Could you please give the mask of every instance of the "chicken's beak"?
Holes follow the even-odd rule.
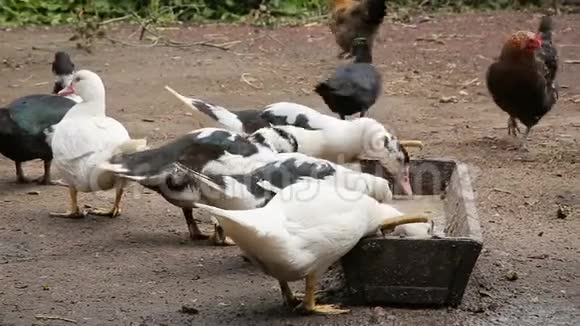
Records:
[[[66,87],[60,91],[59,90],[58,95],[63,96],[65,96],[70,95],[75,93],[75,91],[71,83],[70,85]]]

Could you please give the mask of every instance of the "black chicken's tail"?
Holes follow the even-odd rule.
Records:
[[[328,81],[324,81],[326,82],[321,82],[317,84],[314,90],[318,95],[322,97],[325,102],[330,95],[331,97],[332,92],[334,91],[330,85],[328,85]]]
[[[551,16],[545,15],[547,16],[543,16],[540,22],[539,26],[538,31],[541,35],[543,41],[551,41],[552,37],[553,25],[553,20]]]
[[[386,14],[386,0],[366,0],[365,4],[367,12],[366,18],[366,22],[371,25],[380,25],[383,21]]]
[[[538,32],[542,42],[541,57],[545,63],[548,69],[548,73],[546,76],[547,80],[552,84],[554,89],[557,87],[554,84],[556,76],[558,69],[558,55],[556,47],[553,44],[552,36],[553,26],[553,20],[551,16],[546,15],[542,17],[539,25]]]

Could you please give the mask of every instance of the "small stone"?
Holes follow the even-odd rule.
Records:
[[[510,281],[516,281],[519,277],[519,275],[514,271],[509,271],[506,275],[506,279]]]
[[[561,219],[565,219],[570,215],[571,211],[570,207],[564,204],[560,204],[558,205],[557,218]]]
[[[41,194],[37,191],[30,191],[26,193],[29,195],[37,195]]]
[[[386,312],[384,308],[380,307],[375,307],[373,310],[374,314],[379,317],[384,317],[386,314]]]
[[[187,304],[186,304],[182,306],[180,312],[187,314],[194,315],[198,314],[199,312],[199,310],[192,306]]]
[[[459,101],[457,97],[455,96],[442,96],[439,100],[440,103],[458,103]]]
[[[153,119],[147,118],[143,118],[142,120],[143,122],[147,122],[151,123],[156,121]]]
[[[539,237],[543,236],[544,232],[542,231],[541,230],[538,234]]]

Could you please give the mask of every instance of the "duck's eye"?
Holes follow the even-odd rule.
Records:
[[[81,79],[80,77],[76,77],[74,81],[78,83]]]

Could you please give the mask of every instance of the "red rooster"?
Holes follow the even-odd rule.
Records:
[[[385,0],[330,0],[330,29],[335,36],[336,42],[342,50],[339,56],[344,57],[349,57],[353,56],[352,51],[355,38],[361,37],[366,39],[369,47],[372,51],[374,39],[386,13],[386,7]]]
[[[555,82],[558,66],[558,57],[556,48],[552,45],[552,34],[553,26],[551,17],[545,15],[541,21],[538,33],[520,31],[512,34],[503,47],[498,60],[491,65],[487,72],[487,87],[497,105],[504,111],[509,114],[508,125],[508,134],[516,136],[519,131],[517,120],[525,125],[526,129],[522,143],[522,148],[526,149],[527,139],[532,127],[536,125],[544,115],[550,111],[558,99],[558,94]]]

